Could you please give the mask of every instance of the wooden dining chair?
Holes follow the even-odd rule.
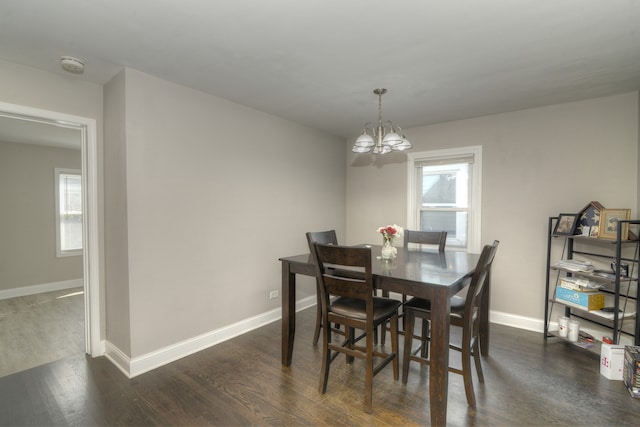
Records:
[[[454,295],[451,299],[451,312],[450,319],[451,325],[462,327],[462,342],[460,346],[452,344],[448,347],[461,352],[462,360],[462,369],[449,367],[449,371],[463,376],[467,401],[469,406],[476,407],[476,402],[473,387],[471,368],[471,356],[474,360],[479,381],[483,384],[484,380],[480,358],[479,339],[480,316],[482,300],[482,295],[488,285],[487,280],[499,242],[495,240],[493,244],[484,246],[470,283],[466,298]],[[426,358],[421,351],[424,346],[428,345],[429,337],[421,341],[417,349],[412,351],[412,340],[405,333],[402,380],[403,384],[407,383],[410,360],[427,365],[431,364],[427,353]],[[431,305],[429,300],[418,298],[413,298],[404,305],[407,328],[412,330],[416,317],[430,321]],[[420,357],[417,352],[421,352]]]
[[[372,256],[370,247],[350,247],[315,243],[313,253],[320,286],[322,317],[323,325],[334,323],[346,326],[347,333],[343,343],[333,344],[330,328],[322,328],[322,363],[319,390],[322,394],[326,393],[331,362],[341,353],[345,354],[349,364],[354,358],[365,359],[365,383],[364,404],[366,413],[372,413],[373,377],[392,361],[394,378],[398,380],[399,372],[398,349],[398,309],[402,303],[392,299],[374,296],[373,291]],[[391,324],[391,353],[374,349],[374,329],[389,320]],[[336,271],[348,271],[352,273],[348,276],[336,274]],[[364,331],[360,336],[355,336],[355,330]],[[358,344],[362,339],[366,340],[364,346]],[[375,365],[377,359],[382,359]]]
[[[336,232],[335,230],[327,230],[329,231],[311,232],[307,232],[306,236],[310,252],[313,253],[313,245],[316,243],[337,245],[338,243]],[[317,282],[317,290],[316,294],[317,298],[316,313],[316,322],[312,343],[315,347],[318,342],[322,325],[320,293],[318,279]],[[342,333],[342,331],[338,328],[334,328],[336,332]]]
[[[447,231],[428,231],[404,230],[403,247],[406,252],[409,248],[409,244],[418,244],[420,249],[427,246],[436,249],[441,253],[445,251],[447,235]],[[407,330],[405,318],[404,309],[399,313],[399,318],[402,322],[402,328],[399,333],[403,336]],[[422,333],[422,337],[426,335],[427,321],[423,321]],[[386,330],[383,328],[381,335],[381,343],[384,344],[385,340]],[[402,293],[402,304],[406,303],[407,299],[406,295]],[[382,296],[388,297],[390,295],[386,291]]]
[[[438,249],[439,253],[445,250],[447,235],[447,231],[427,231],[405,230],[404,232],[403,245],[405,249],[408,249],[410,243],[419,244],[422,248],[422,245],[430,245]]]

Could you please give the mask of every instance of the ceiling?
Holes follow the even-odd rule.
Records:
[[[44,145],[53,147],[79,150],[81,146],[82,140],[81,132],[78,128],[63,126],[51,123],[40,122],[22,119],[16,120],[15,116],[4,116],[0,113],[0,141],[15,143],[22,143],[40,145]]]
[[[457,0],[385,0],[183,0],[1,0],[0,5],[0,59],[103,84],[126,66],[336,135],[351,138],[359,134],[365,122],[377,120],[377,98],[372,92],[377,86],[389,89],[383,100],[383,118],[406,128],[638,90],[640,86],[640,0]],[[60,68],[59,57],[67,55],[82,59],[87,66],[83,75],[68,74]]]

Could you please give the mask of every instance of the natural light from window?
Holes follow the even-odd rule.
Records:
[[[469,197],[469,164],[465,163],[454,164],[427,166],[422,166],[422,198],[420,212],[420,227],[422,231],[447,231],[448,246],[467,247]]]
[[[409,201],[407,225],[409,229],[425,231],[447,231],[447,248],[461,250],[478,251],[480,239],[481,171],[481,147],[476,146],[408,154]]]
[[[55,169],[56,189],[56,215],[57,257],[82,255],[83,240],[82,239],[83,228],[82,224],[83,220],[82,203],[81,174],[79,170],[61,169]]]

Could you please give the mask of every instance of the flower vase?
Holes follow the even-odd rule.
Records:
[[[383,240],[383,244],[381,252],[381,258],[384,259],[393,259],[395,258],[397,254],[397,250],[392,244],[392,239],[390,238],[384,237]]]

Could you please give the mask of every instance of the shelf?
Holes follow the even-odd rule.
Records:
[[[588,350],[599,355],[601,352],[601,348],[602,342],[595,339],[591,342],[584,341],[580,339],[577,342],[571,341],[567,338],[559,336],[557,330],[548,330],[548,336],[555,337],[567,343],[575,346],[580,348]]]
[[[605,239],[601,238],[578,235],[567,236],[565,235],[557,235],[555,234],[551,237],[558,238],[568,238],[573,240],[577,242],[593,244],[606,246],[618,244],[616,239]],[[638,243],[638,240],[628,240],[621,240],[620,243],[623,244]]]
[[[555,303],[576,309],[581,311],[603,319],[603,320],[614,321],[614,313],[603,312],[602,310],[586,310],[582,306],[565,301],[562,300],[550,299],[549,302]],[[618,316],[618,321],[621,321],[625,319],[635,318],[635,312],[628,312],[624,313],[620,313]]]
[[[612,312],[604,312],[601,310],[591,310],[593,311],[588,311],[588,313],[601,318],[613,321],[614,319],[614,313]],[[628,319],[635,318],[635,312],[628,312],[622,313],[621,311],[618,315],[618,320],[620,321],[624,319]]]
[[[594,282],[603,284],[608,285],[615,285],[616,281],[615,277],[613,278],[602,276],[597,273],[590,272],[584,271],[575,271],[553,265],[548,269],[555,271],[559,271],[563,273],[571,274],[573,276],[591,280]],[[620,283],[628,283],[630,284],[639,281],[637,277],[620,276]]]
[[[596,272],[576,271],[555,265],[550,267],[550,270],[562,272],[570,274],[574,276],[583,278],[592,279],[594,282],[610,284],[614,284],[616,280],[615,279],[615,275],[613,278],[604,276]],[[620,276],[620,283],[633,282],[637,282],[639,278],[635,278],[626,276]]]

